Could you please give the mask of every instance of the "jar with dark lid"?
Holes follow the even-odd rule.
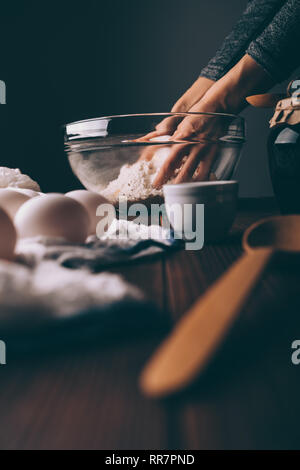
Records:
[[[300,79],[291,81],[285,94],[267,94],[248,97],[247,100],[250,104],[256,107],[275,107],[275,112],[270,121],[270,132],[268,140],[268,145],[269,167],[274,193],[281,212],[285,214],[300,213]]]
[[[288,90],[289,97],[279,101],[277,104],[274,115],[270,122],[271,129],[268,141],[268,150],[270,174],[273,186],[274,193],[280,209],[282,213],[300,213],[300,80],[296,80],[290,83]]]

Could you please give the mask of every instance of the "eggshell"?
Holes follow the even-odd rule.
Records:
[[[97,208],[102,204],[109,204],[108,200],[99,194],[90,191],[84,190],[77,190],[66,193],[66,196],[75,200],[76,200],[84,206],[89,214],[91,222],[89,233],[91,235],[96,233],[96,228],[101,218],[96,215]]]
[[[30,199],[28,195],[22,193],[16,190],[6,189],[0,189],[0,207],[2,207],[7,213],[11,218],[13,220],[15,215],[18,210],[24,203]]]
[[[83,243],[88,235],[90,221],[88,213],[84,207],[78,202],[70,198],[57,194],[49,194],[42,197],[32,198],[22,205],[15,217],[15,225],[17,229],[18,235],[22,238],[38,236],[62,237],[72,243]]]
[[[15,227],[11,219],[5,210],[0,207],[0,241],[1,239],[0,248],[0,259],[12,260],[14,256],[14,252],[17,238],[17,235]]]
[[[17,191],[30,197],[36,197],[42,194],[44,194],[30,189],[18,188],[10,188],[10,187],[6,189]]]

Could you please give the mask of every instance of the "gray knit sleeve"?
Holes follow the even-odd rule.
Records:
[[[201,72],[200,76],[215,80],[220,78],[238,62],[245,53],[249,45],[254,39],[258,38],[276,14],[281,8],[285,4],[285,0],[250,0],[245,11],[231,32],[226,38],[221,47],[205,68]]]
[[[287,78],[300,64],[300,54],[299,50],[300,40],[300,0],[288,0],[275,16],[271,22],[259,36],[251,42],[246,52],[269,73],[277,83]]]

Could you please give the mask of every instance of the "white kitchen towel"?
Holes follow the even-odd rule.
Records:
[[[126,282],[121,276],[103,271],[105,267],[119,263],[127,263],[139,257],[153,255],[176,245],[167,231],[158,226],[151,227],[141,226],[122,220],[115,220],[108,231],[100,240],[92,236],[84,245],[73,245],[62,239],[41,237],[19,240],[17,247],[17,258],[15,263],[0,261],[0,333],[10,336],[18,332],[19,339],[27,340],[27,344],[33,341],[30,337],[32,330],[37,332],[34,341],[39,338],[42,343],[45,336],[40,334],[41,329],[49,336],[60,331],[62,343],[72,336],[78,337],[111,333],[116,334],[121,330],[140,328],[148,330],[152,325],[158,325],[161,319],[161,315],[151,302],[147,301],[140,290]]]
[[[124,220],[119,220],[115,219],[105,234],[99,239],[95,236],[90,237],[85,244],[71,244],[62,239],[43,237],[28,238],[19,241],[17,248],[17,256],[20,261],[30,266],[34,266],[42,260],[55,260],[60,265],[71,268],[76,268],[85,267],[93,271],[100,271],[112,265],[124,263],[128,263],[135,259],[154,255],[170,249],[178,248],[180,241],[174,239],[170,230],[157,226],[148,226]]]
[[[0,330],[9,325],[27,327],[29,323],[34,324],[40,324],[50,319],[59,319],[66,318],[88,309],[100,307],[104,308],[116,302],[124,302],[143,301],[143,294],[135,287],[128,283],[118,275],[105,272],[94,274],[85,269],[70,269],[62,267],[54,261],[42,261],[32,268],[15,263],[0,261]]]

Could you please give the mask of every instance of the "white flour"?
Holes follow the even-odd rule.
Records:
[[[39,192],[40,190],[38,183],[31,179],[28,175],[22,174],[19,169],[13,169],[5,167],[0,167],[0,188],[18,188],[27,189]]]
[[[152,184],[165,160],[168,156],[170,151],[169,147],[159,148],[151,161],[138,161],[132,165],[127,164],[122,166],[118,178],[110,182],[108,186],[101,192],[103,196],[113,203],[124,200],[133,201],[139,201],[158,196],[163,196],[162,189],[155,189]]]

